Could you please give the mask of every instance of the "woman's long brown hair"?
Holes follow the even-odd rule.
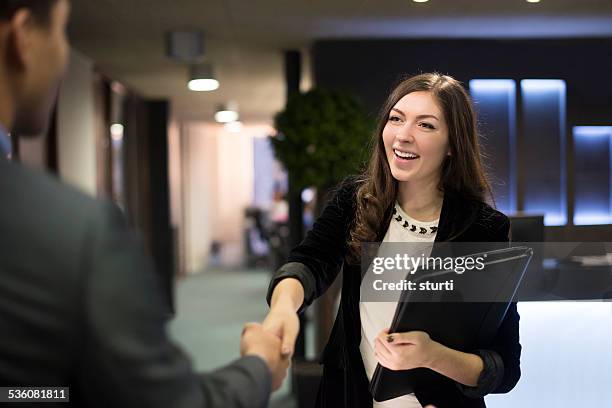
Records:
[[[348,243],[349,249],[349,261],[359,262],[362,242],[372,242],[378,239],[397,197],[398,183],[391,173],[385,150],[382,134],[391,110],[401,98],[410,93],[420,91],[428,91],[433,94],[442,109],[447,124],[451,156],[447,155],[442,164],[442,170],[438,188],[440,192],[449,191],[454,192],[464,199],[485,202],[494,198],[482,164],[476,116],[470,97],[460,82],[449,76],[433,73],[424,73],[403,80],[394,88],[382,108],[372,142],[373,148],[369,164],[359,179],[356,196],[356,214],[354,223],[351,229]]]

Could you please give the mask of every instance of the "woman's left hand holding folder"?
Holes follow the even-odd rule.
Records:
[[[415,331],[400,333],[389,333],[388,329],[384,329],[377,337],[375,341],[375,354],[380,364],[385,367],[392,370],[404,370],[422,367],[430,367],[439,354],[441,348],[441,344],[431,339],[428,333],[421,331]]]
[[[377,337],[375,341],[375,355],[382,366],[395,371],[412,369],[421,367],[428,368],[467,386],[476,386],[480,375],[484,367],[482,359],[477,355],[453,349],[431,339],[428,333],[421,331],[415,331],[400,333],[389,333],[388,329],[384,329]]]

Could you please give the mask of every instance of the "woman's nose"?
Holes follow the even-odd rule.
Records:
[[[410,125],[409,124],[405,124],[398,132],[396,136],[397,139],[402,142],[407,142],[411,143],[414,142],[414,138],[412,129]]]

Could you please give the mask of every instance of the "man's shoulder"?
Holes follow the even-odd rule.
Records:
[[[75,234],[82,234],[86,228],[91,227],[93,221],[98,221],[104,217],[109,205],[103,201],[94,198],[77,189],[62,182],[53,176],[15,164],[11,164],[0,169],[0,182],[3,192],[3,198],[0,204],[4,214],[15,222],[20,224],[24,234],[39,234],[54,237],[62,237],[67,238]]]
[[[71,311],[76,303],[81,301],[80,289],[86,279],[90,279],[92,267],[99,262],[94,257],[99,252],[101,240],[117,230],[111,215],[119,212],[108,209],[111,207],[63,183],[51,176],[13,164],[0,164],[0,189],[2,196],[0,203],[0,253],[0,268],[11,282],[17,282],[14,289],[35,305],[41,292],[37,288],[44,286],[45,298],[54,304],[55,312],[59,310],[66,316],[73,316]]]

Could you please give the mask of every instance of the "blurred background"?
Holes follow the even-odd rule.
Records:
[[[512,217],[513,240],[534,242],[605,241],[612,237],[612,2],[597,0],[441,0],[329,1],[155,0],[74,0],[69,34],[73,46],[69,70],[61,88],[49,130],[42,138],[14,140],[14,159],[52,174],[92,195],[112,199],[144,237],[176,314],[170,330],[193,358],[197,369],[207,371],[236,357],[243,322],[266,317],[265,295],[269,278],[312,225],[331,188],[345,176],[356,172],[367,157],[366,147],[378,110],[394,84],[404,75],[435,71],[451,75],[465,83],[477,106],[485,158],[498,209]],[[542,302],[527,298],[520,302],[523,378],[509,395],[487,397],[488,407],[612,406],[609,368],[612,358],[606,342],[612,335],[612,302]],[[302,318],[303,329],[291,380],[273,396],[272,407],[312,407],[320,370],[315,361],[333,322],[337,286]],[[610,288],[610,256],[596,265],[577,262],[569,269],[550,261],[535,272],[559,279],[559,270],[578,279],[597,273],[603,288]],[[602,300],[586,292],[579,300]]]

